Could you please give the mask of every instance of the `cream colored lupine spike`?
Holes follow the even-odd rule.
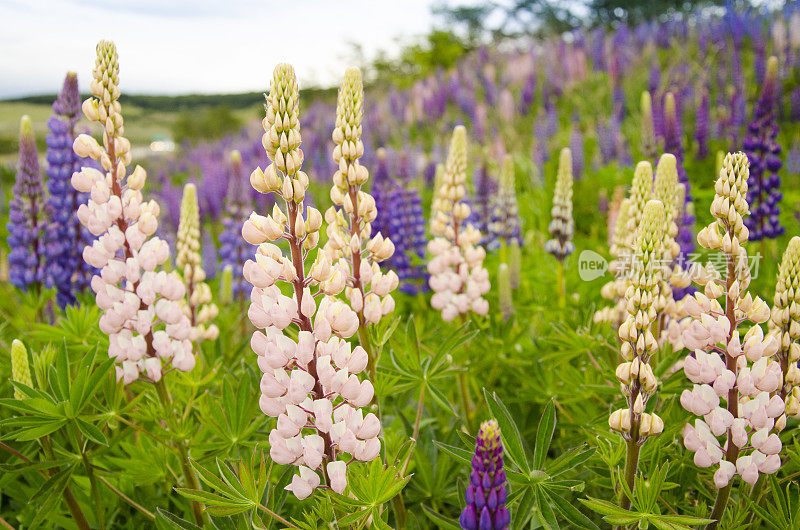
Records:
[[[180,212],[180,218],[176,246],[177,253],[176,260],[176,266],[181,273],[187,294],[187,299],[184,305],[184,312],[190,320],[193,328],[191,337],[198,342],[216,339],[219,334],[218,327],[211,322],[218,314],[218,308],[212,301],[212,295],[209,287],[205,282],[206,274],[202,266],[202,258],[200,250],[200,225],[199,208],[196,185],[189,183],[184,186]]]
[[[488,303],[483,296],[489,289],[488,272],[483,266],[485,251],[479,244],[481,237],[480,231],[466,222],[471,210],[463,199],[466,195],[467,171],[467,142],[466,129],[460,125],[455,127],[450,144],[450,149],[433,206],[433,218],[431,222],[431,231],[434,237],[428,244],[428,250],[432,256],[428,263],[429,283],[434,293],[431,302],[433,308],[442,312],[444,321],[451,321],[457,316],[471,311],[484,316],[488,311]]]
[[[780,265],[769,326],[770,330],[775,336],[779,343],[779,349],[776,357],[781,366],[784,381],[778,393],[785,401],[787,416],[800,417],[800,370],[797,365],[800,360],[800,237],[794,236],[790,241],[784,254]]]
[[[654,412],[646,412],[647,402],[657,388],[657,381],[649,361],[659,346],[650,328],[657,317],[652,301],[657,294],[661,271],[660,263],[664,250],[664,229],[666,216],[663,203],[657,200],[649,200],[643,209],[642,219],[633,249],[635,258],[631,281],[625,296],[627,317],[619,328],[618,333],[621,343],[621,355],[624,360],[617,368],[615,373],[627,401],[627,407],[614,411],[609,418],[609,426],[623,435],[627,447],[625,480],[629,488],[633,489],[641,446],[648,437],[660,434],[664,427],[663,420]],[[624,494],[621,498],[623,509],[630,506]]]
[[[364,152],[364,146],[361,138],[364,98],[361,71],[357,68],[349,68],[346,72],[338,93],[336,119],[332,135],[334,143],[333,158],[337,165],[330,194],[334,206],[326,211],[328,241],[323,249],[341,276],[346,279],[345,295],[351,307],[358,314],[360,342],[369,355],[368,374],[372,380],[375,376],[376,358],[369,340],[367,326],[379,322],[381,318],[393,311],[395,302],[390,293],[398,286],[399,279],[393,270],[384,275],[372,273],[377,264],[390,258],[394,252],[394,245],[390,239],[371,233],[371,224],[377,216],[375,199],[361,188],[368,181],[369,173],[366,167],[361,165],[360,159]]]
[[[738,474],[751,486],[757,482],[760,474],[776,473],[780,466],[781,440],[774,431],[785,427],[784,400],[778,395],[782,382],[781,366],[772,358],[781,346],[774,333],[764,334],[760,325],[770,319],[770,310],[764,301],[745,291],[751,281],[745,245],[749,236],[742,219],[750,212],[746,201],[749,161],[742,152],[725,156],[715,187],[715,195],[710,208],[714,221],[698,233],[698,243],[703,247],[722,256],[724,268],[720,278],[709,275],[701,280],[705,283],[704,291],[685,298],[683,305],[690,318],[690,324],[683,330],[682,340],[689,353],[684,361],[684,373],[695,386],[682,392],[680,400],[683,407],[699,417],[683,428],[684,443],[695,455],[695,462],[701,467],[717,466],[713,483],[720,489],[712,518],[718,520],[722,518],[733,478]],[[749,320],[751,324],[744,336],[739,330]]]
[[[334,260],[319,248],[308,271],[306,266],[317,246],[322,225],[322,214],[303,203],[309,180],[301,168],[303,160],[299,121],[297,80],[291,66],[282,64],[275,68],[265,113],[263,144],[271,163],[265,171],[256,169],[251,176],[252,187],[263,193],[276,192],[279,196],[271,213],[264,216],[253,213],[243,226],[242,235],[250,243],[258,246],[254,259],[245,263],[242,276],[253,286],[248,316],[258,330],[253,335],[250,345],[259,358],[258,364],[263,373],[260,409],[282,426],[269,432],[270,456],[276,463],[296,465],[299,469],[286,488],[300,499],[308,498],[324,479],[326,485],[341,495],[346,487],[348,462],[371,461],[380,454],[380,422],[374,414],[360,411],[373,400],[374,388],[370,382],[357,376],[367,367],[368,355],[361,346],[353,346],[345,340],[353,336],[359,328],[359,319],[355,311],[336,296],[344,290],[349,279],[342,271],[344,258]],[[268,390],[273,384],[290,380],[298,399],[288,400]],[[351,149],[350,131],[344,131],[342,136],[341,161],[358,154],[358,148]],[[355,423],[337,422],[334,428],[333,410],[350,418],[359,418]],[[338,242],[333,254],[339,253],[352,239],[348,237]],[[288,253],[274,243],[284,239]],[[340,217],[334,211],[330,221],[338,224]],[[358,444],[349,444],[358,428]],[[333,381],[346,378],[346,389]]]

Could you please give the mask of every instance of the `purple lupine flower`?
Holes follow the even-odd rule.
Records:
[[[681,130],[680,115],[676,106],[675,100],[671,92],[665,95],[664,108],[665,141],[664,148],[665,152],[675,155],[679,181],[684,185],[685,193],[682,210],[683,216],[678,223],[679,230],[676,240],[680,246],[681,252],[678,259],[680,263],[686,263],[690,255],[694,252],[695,248],[693,229],[694,220],[692,200],[688,178],[684,165],[683,135]],[[682,299],[687,293],[694,292],[692,287],[674,289],[674,295],[676,300]]]
[[[793,175],[800,175],[800,144],[796,138],[791,148],[787,153],[785,167],[788,174]]]
[[[760,97],[754,108],[752,120],[748,126],[743,145],[744,150],[750,162],[750,176],[748,180],[748,192],[747,197],[750,208],[751,215],[744,220],[750,232],[750,240],[755,241],[764,238],[775,238],[783,234],[785,229],[779,222],[779,203],[782,197],[780,186],[781,182],[777,173],[783,165],[780,157],[781,147],[777,142],[778,126],[776,118],[776,92],[778,61],[773,55],[768,61],[766,77]]]
[[[230,184],[225,207],[225,215],[222,219],[222,230],[219,236],[219,268],[221,272],[226,266],[231,266],[232,272],[232,290],[235,297],[245,296],[249,290],[248,285],[242,274],[243,266],[247,259],[251,259],[254,254],[254,248],[241,237],[242,227],[252,209],[252,203],[249,191],[250,186],[246,176],[242,170],[242,157],[239,151],[233,150],[230,155],[231,169],[229,180]],[[204,257],[212,251],[208,248],[204,248]]]
[[[578,117],[574,115],[572,129],[570,137],[570,147],[573,157],[573,176],[575,180],[581,180],[585,164],[585,153],[583,136],[581,131]]]
[[[388,264],[397,274],[400,281],[399,290],[408,294],[415,294],[428,290],[427,272],[423,262],[426,250],[427,241],[426,236],[426,224],[420,194],[416,188],[405,188],[399,179],[390,193],[390,203],[392,210],[392,215],[389,221],[389,236],[395,245],[395,251]]]
[[[47,149],[46,153],[49,197],[46,205],[50,218],[45,234],[46,286],[56,288],[56,300],[61,309],[76,302],[76,293],[86,289],[96,271],[81,258],[84,247],[91,244],[93,237],[77,218],[78,206],[87,201],[86,194],[77,192],[71,184],[71,175],[85,165],[94,165],[91,161],[79,158],[74,152],[73,145],[76,135],[75,126],[81,111],[81,103],[76,73],[69,72],[66,77],[61,91],[53,104],[54,115],[47,121],[51,133],[46,136]]]
[[[708,91],[704,88],[701,93],[700,100],[696,112],[695,133],[695,137],[698,147],[696,156],[700,159],[704,159],[708,154],[708,141],[710,114],[709,103],[709,98]]]
[[[475,197],[473,203],[474,207],[472,213],[474,224],[484,237],[482,244],[485,247],[490,244],[492,238],[489,229],[492,217],[491,198],[497,186],[489,174],[488,163],[487,157],[484,157],[483,163],[476,169],[474,178],[475,186]]]
[[[796,122],[800,121],[800,86],[794,88],[790,94],[789,99],[789,109],[790,107],[789,117],[791,121]]]
[[[10,252],[8,256],[9,270],[9,280],[12,285],[24,289],[34,284],[41,284],[44,279],[44,229],[46,225],[45,212],[44,191],[35,141],[30,118],[26,115],[21,118],[18,167],[12,198],[9,204],[9,220],[7,227],[9,234],[7,239]]]
[[[469,530],[505,530],[509,528],[511,519],[510,514],[505,505],[507,496],[505,487],[506,477],[503,468],[503,451],[499,426],[496,420],[492,419],[482,424],[477,437],[475,453],[472,460],[472,471],[470,475],[470,482],[465,495],[466,505],[459,519],[462,529]]]

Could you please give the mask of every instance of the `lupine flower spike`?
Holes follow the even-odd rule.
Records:
[[[510,245],[513,240],[521,244],[521,234],[518,204],[516,194],[513,157],[507,154],[503,161],[500,175],[499,186],[495,199],[490,228],[493,238],[503,245]]]
[[[92,236],[80,223],[76,214],[79,205],[87,201],[88,197],[77,192],[70,184],[70,178],[75,171],[79,171],[83,161],[76,156],[72,148],[76,136],[75,126],[81,112],[81,103],[76,73],[70,73],[66,76],[62,90],[53,105],[54,114],[47,123],[51,133],[46,136],[47,143],[48,207],[50,217],[46,235],[47,273],[46,286],[56,288],[58,305],[62,308],[76,301],[75,294],[89,287],[90,280],[96,271],[85,263],[81,255],[83,248],[92,242]]]
[[[243,299],[247,292],[248,283],[241,276],[242,266],[247,259],[253,256],[254,248],[241,238],[241,229],[249,213],[252,209],[247,176],[242,171],[242,159],[239,151],[235,150],[230,153],[231,172],[230,177],[230,191],[226,199],[225,210],[225,215],[222,220],[222,230],[219,236],[219,253],[222,268],[231,267],[232,281],[231,286],[234,296]]]
[[[75,154],[99,161],[104,173],[92,167],[84,167],[72,176],[71,183],[78,192],[90,194],[88,203],[80,205],[77,215],[80,221],[97,239],[82,252],[86,263],[101,270],[91,281],[97,304],[104,312],[100,319],[100,329],[109,335],[109,355],[117,360],[117,378],[129,384],[144,374],[154,383],[162,378],[162,363],[167,362],[180,371],[191,371],[195,363],[190,339],[191,323],[180,308],[186,291],[178,274],[156,270],[169,259],[170,249],[166,242],[153,235],[157,228],[158,204],[154,201],[144,202],[141,191],[146,181],[146,171],[138,165],[129,175],[125,166],[131,162],[130,143],[124,136],[123,119],[121,112],[117,53],[113,42],[101,41],[97,46],[97,58],[90,88],[93,95],[82,104],[83,111],[87,118],[103,125],[103,146],[89,135],[81,134],[74,142]]]
[[[627,268],[631,261],[631,250],[628,244],[628,217],[631,210],[631,202],[628,197],[621,201],[616,219],[612,241],[609,252],[612,258],[609,264],[609,272],[615,277],[601,287],[601,296],[605,299],[611,301],[613,305],[599,309],[594,316],[594,321],[598,323],[607,323],[618,327],[626,317],[626,305],[624,297],[629,281],[629,272]]]
[[[44,229],[46,225],[44,197],[44,192],[37,151],[31,120],[28,116],[22,116],[20,124],[19,157],[15,184],[13,190],[13,197],[9,203],[8,244],[10,251],[8,256],[9,268],[9,280],[12,285],[24,289],[35,284],[41,285],[43,280],[44,260]]]
[[[660,434],[663,430],[663,422],[657,414],[646,412],[647,402],[657,388],[657,381],[649,363],[650,357],[658,351],[658,344],[651,328],[657,317],[654,301],[658,298],[664,247],[664,229],[666,216],[663,203],[657,200],[649,200],[644,208],[642,220],[632,252],[635,257],[630,283],[625,295],[627,317],[618,330],[623,361],[617,368],[616,373],[628,405],[611,413],[609,424],[612,429],[621,433],[626,442],[627,448],[625,479],[629,488],[633,490],[641,446],[649,437]],[[622,507],[628,509],[631,500],[623,493],[620,498]]]
[[[14,339],[10,349],[12,374],[11,379],[16,382],[23,384],[29,387],[33,387],[27,351],[23,343],[19,339]],[[17,400],[25,398],[24,394],[20,390],[15,388],[14,391],[14,396]]]
[[[361,73],[358,68],[349,68],[346,73],[338,95],[336,124],[332,134],[335,145],[333,157],[338,166],[333,178],[334,183],[330,193],[334,205],[325,212],[328,239],[324,248],[327,258],[337,272],[345,281],[345,294],[353,311],[358,315],[360,344],[369,354],[368,373],[370,379],[374,380],[377,360],[370,345],[366,325],[378,323],[381,318],[394,310],[394,301],[390,293],[398,287],[399,279],[394,271],[382,272],[379,263],[391,257],[395,249],[391,240],[377,233],[371,238],[371,223],[376,219],[377,211],[374,198],[360,188],[368,181],[369,174],[367,168],[358,162],[364,151],[362,140],[363,93]]]
[[[498,423],[493,419],[482,423],[476,441],[476,448],[472,460],[472,471],[470,475],[470,481],[465,494],[466,505],[460,516],[459,521],[462,529],[469,530],[506,530],[510,527],[511,518],[508,510],[505,505],[507,497],[505,485],[506,478],[503,466],[503,450]]]
[[[205,281],[206,275],[202,265],[202,259],[200,251],[200,225],[199,210],[196,186],[189,182],[184,187],[176,246],[177,255],[175,261],[177,269],[181,273],[186,290],[188,303],[184,307],[184,312],[190,320],[192,327],[191,340],[197,342],[216,339],[219,333],[217,326],[210,321],[218,315],[218,308],[212,301],[211,290]]]
[[[364,415],[360,408],[370,404],[375,391],[368,380],[360,381],[358,375],[367,367],[368,355],[360,345],[354,348],[345,340],[355,334],[359,326],[358,314],[335,296],[345,289],[347,279],[340,268],[334,267],[326,252],[318,250],[313,264],[306,270],[306,259],[317,246],[322,222],[320,211],[303,203],[309,182],[307,174],[302,171],[303,152],[300,148],[299,92],[294,70],[290,65],[280,64],[275,69],[267,101],[262,142],[271,163],[266,169],[256,168],[249,179],[259,193],[274,193],[284,202],[283,210],[276,202],[270,215],[264,217],[253,212],[243,226],[242,235],[250,244],[259,245],[254,259],[246,261],[243,271],[245,279],[253,285],[248,316],[257,330],[252,336],[251,347],[258,356],[258,365],[262,372],[260,407],[266,415],[277,418],[277,425],[269,434],[270,456],[277,464],[293,464],[299,468],[287,489],[301,499],[308,498],[321,483],[339,493],[345,491],[347,462],[373,460],[380,452],[380,422],[373,413]],[[285,238],[290,252],[288,256],[274,243]],[[284,334],[284,329],[295,325],[298,331]],[[344,452],[353,456],[346,461],[338,459]],[[283,294],[281,286],[289,288],[289,296]]]
[[[558,275],[559,305],[563,307],[565,303],[565,291],[563,267],[563,262],[566,257],[574,252],[574,245],[572,241],[574,226],[572,215],[572,195],[573,191],[572,162],[571,151],[567,148],[563,148],[560,153],[558,170],[553,199],[553,204],[551,212],[552,218],[549,229],[552,238],[545,243],[545,250],[558,260]]]
[[[694,453],[694,463],[702,468],[718,466],[714,474],[714,482],[719,492],[710,518],[718,522],[722,518],[735,475],[739,474],[746,483],[755,484],[761,474],[775,473],[780,466],[781,441],[772,429],[785,423],[783,399],[777,393],[782,381],[780,364],[770,359],[778,350],[779,342],[774,335],[765,335],[759,325],[770,318],[770,310],[764,301],[747,293],[751,278],[747,254],[744,247],[749,233],[743,219],[749,212],[746,199],[749,173],[747,157],[743,153],[727,154],[715,188],[715,196],[710,211],[716,220],[698,233],[697,240],[701,247],[724,254],[726,269],[720,281],[708,275],[699,279],[705,290],[685,298],[684,307],[691,319],[690,325],[684,330],[682,340],[691,353],[685,359],[684,372],[694,385],[691,390],[684,390],[680,398],[682,407],[700,417],[682,430],[685,447]],[[753,324],[744,336],[740,338],[739,324],[749,319]],[[718,439],[722,436],[727,438],[723,445]],[[717,301],[724,296],[724,307]]]
[[[800,237],[795,236],[791,240],[780,265],[769,328],[778,340],[779,344],[777,359],[780,364],[783,378],[778,395],[785,400],[786,412],[788,416],[796,417],[800,416],[800,360],[800,300]]]
[[[433,205],[434,211],[431,221],[431,233],[435,238],[428,243],[428,250],[433,257],[428,264],[429,282],[434,294],[431,299],[431,304],[434,309],[441,311],[443,320],[450,321],[471,311],[484,316],[488,311],[488,302],[482,297],[490,288],[487,270],[482,266],[486,251],[478,245],[481,239],[481,233],[466,221],[470,214],[470,206],[463,201],[466,195],[467,149],[466,129],[459,125],[454,129],[445,169],[442,175],[441,185],[437,190]]]
[[[751,207],[751,215],[744,220],[753,241],[778,237],[786,230],[779,222],[779,203],[782,197],[778,172],[782,166],[780,155],[781,147],[777,142],[778,127],[776,113],[776,98],[778,86],[778,60],[772,56],[768,61],[766,77],[760,97],[754,108],[752,121],[748,126],[743,145],[751,165],[748,187],[748,202]]]
[[[649,91],[643,91],[641,97],[641,149],[642,156],[647,159],[652,160],[656,157],[658,149],[655,133],[653,118],[652,99]]]

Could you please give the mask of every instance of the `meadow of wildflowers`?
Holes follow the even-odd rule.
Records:
[[[19,153],[0,190],[3,239],[0,248],[0,439],[0,526],[8,528],[122,529],[360,528],[497,530],[531,528],[800,528],[800,213],[800,3],[790,2],[779,10],[722,8],[630,26],[587,28],[469,51],[452,66],[393,87],[371,82],[357,67],[344,70],[336,95],[303,92],[292,64],[280,63],[265,69],[262,120],[224,138],[185,144],[164,157],[138,159],[125,131],[125,50],[103,39],[78,73],[67,72],[38,145],[31,116],[19,116]]]

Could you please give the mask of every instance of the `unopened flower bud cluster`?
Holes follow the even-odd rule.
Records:
[[[299,92],[293,67],[281,63],[275,69],[266,107],[263,144],[271,163],[266,170],[256,169],[251,176],[252,186],[261,193],[276,193],[283,201],[283,209],[276,203],[270,215],[251,214],[242,229],[243,238],[257,247],[255,259],[245,262],[243,276],[252,286],[248,316],[258,330],[252,335],[251,344],[262,372],[260,407],[266,415],[277,418],[276,427],[269,433],[270,455],[275,463],[296,465],[298,470],[287,488],[300,499],[308,498],[325,479],[325,485],[342,494],[345,488],[347,462],[338,459],[344,452],[352,455],[346,460],[371,461],[380,451],[380,423],[374,413],[364,414],[360,408],[371,402],[374,392],[371,382],[357,377],[367,366],[368,355],[360,345],[354,348],[345,340],[357,332],[359,321],[356,312],[335,296],[345,289],[347,278],[331,261],[326,252],[318,250],[311,268],[306,271],[306,261],[317,246],[323,218],[317,209],[303,204],[309,178],[301,169],[304,152],[300,149]],[[287,256],[276,243],[284,239],[290,248]],[[292,290],[287,297],[281,289],[281,284],[289,284]],[[291,326],[297,330],[284,333]]]
[[[79,220],[97,239],[83,250],[83,257],[90,266],[100,269],[100,273],[92,278],[91,286],[96,295],[96,302],[103,311],[100,321],[100,329],[109,335],[109,355],[117,360],[117,377],[128,384],[145,374],[151,381],[158,381],[162,375],[162,362],[168,362],[175,369],[188,372],[195,364],[190,337],[192,328],[188,317],[183,313],[182,306],[186,291],[180,278],[175,274],[157,270],[169,259],[170,249],[166,242],[155,236],[159,207],[155,201],[145,202],[141,192],[146,180],[145,170],[138,166],[129,175],[126,166],[131,161],[130,142],[125,137],[119,95],[118,62],[116,48],[112,42],[102,40],[97,46],[97,58],[90,87],[93,96],[84,102],[82,108],[87,118],[103,126],[103,146],[90,136],[82,133],[74,142],[75,153],[81,157],[89,157],[99,161],[103,171],[87,167],[73,174],[71,181],[77,191],[91,194],[88,203],[80,205],[77,214]]]
[[[467,144],[466,129],[459,125],[454,129],[446,164],[433,204],[434,213],[431,220],[431,232],[434,237],[428,244],[428,250],[432,256],[428,264],[429,284],[434,292],[431,301],[432,308],[441,311],[443,320],[450,321],[471,311],[484,316],[488,311],[488,302],[483,296],[490,288],[488,272],[483,266],[486,250],[479,245],[481,234],[473,225],[467,223],[471,207],[465,202],[467,171]]]

